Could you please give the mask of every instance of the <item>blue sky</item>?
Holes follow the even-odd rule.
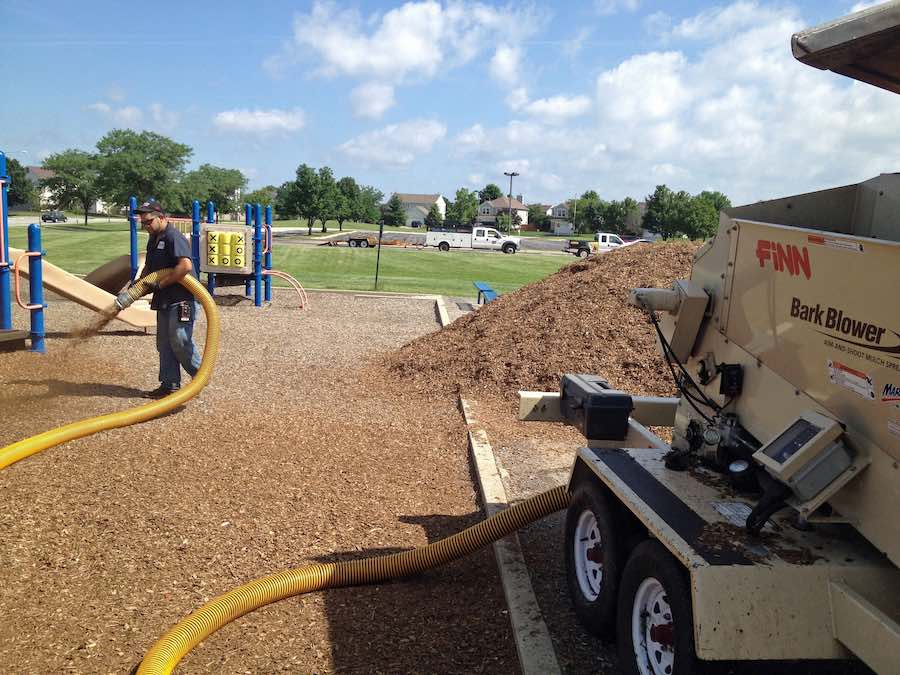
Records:
[[[252,187],[289,180],[299,162],[323,166],[389,192],[441,192],[451,197],[459,186],[479,188],[489,181],[504,185],[503,170],[519,171],[513,190],[530,202],[552,202],[593,188],[604,198],[644,197],[659,183],[686,190],[718,189],[739,203],[857,181],[900,168],[900,97],[794,62],[788,44],[792,32],[845,14],[855,7],[853,1],[737,2],[665,2],[649,0],[588,0],[562,3],[412,2],[313,2],[266,0],[250,3],[161,1],[144,10],[141,3],[5,0],[0,11],[0,48],[6,81],[0,115],[0,149],[28,165],[69,146],[89,150],[106,131],[119,126],[158,131],[194,147],[193,166],[205,162],[244,170]]]

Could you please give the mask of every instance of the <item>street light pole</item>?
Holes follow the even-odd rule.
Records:
[[[504,172],[504,175],[509,177],[509,187],[508,202],[509,232],[512,228],[511,201],[512,197],[512,181],[513,177],[521,175],[513,170],[512,172]]]

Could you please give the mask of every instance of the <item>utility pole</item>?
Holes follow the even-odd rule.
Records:
[[[512,191],[512,181],[513,177],[521,175],[513,170],[512,172],[504,172],[504,175],[509,177],[508,209],[509,225],[509,231],[511,231],[513,222],[511,213],[512,209],[511,207]]]

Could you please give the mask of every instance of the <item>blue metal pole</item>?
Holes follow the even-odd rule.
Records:
[[[208,200],[206,206],[206,220],[207,224],[213,224],[215,221],[215,207],[213,202]],[[210,294],[213,295],[216,287],[216,282],[215,273],[209,272],[207,274],[207,288]]]
[[[130,256],[131,278],[133,280],[137,277],[138,269],[138,239],[137,235],[138,231],[137,217],[135,212],[137,208],[137,201],[136,197],[132,196],[129,201],[129,210],[130,246]]]
[[[37,252],[41,255],[28,258],[29,270],[29,289],[30,304],[40,306],[31,310],[31,351],[45,353],[44,299],[42,284],[42,263],[41,230],[37,224],[32,223],[28,227],[28,252]]]
[[[245,225],[249,228],[252,224],[252,207],[249,203],[245,203]],[[245,297],[251,297],[251,279],[249,275],[248,275],[245,281]]]
[[[257,203],[254,210],[254,267],[254,305],[259,308],[262,303],[262,290],[261,286],[262,268],[262,238],[261,234],[262,216],[261,204]]]
[[[271,235],[272,213],[272,207],[269,205],[265,207],[265,222],[267,229],[268,249],[265,254],[264,263],[265,270],[270,271],[272,268],[272,253],[273,239]],[[271,276],[266,274],[264,284],[265,302],[271,302]]]
[[[192,253],[194,272],[199,281],[200,274],[200,252],[201,248],[200,235],[200,231],[201,215],[200,204],[198,200],[193,200],[192,205]]]
[[[8,186],[10,179],[7,173],[7,161],[4,153],[0,152],[0,202],[0,211],[2,211],[2,222],[0,226],[2,230],[2,250],[0,250],[0,330],[12,330],[12,310],[11,305],[9,256],[8,237],[9,233],[7,215],[8,202],[7,197]]]

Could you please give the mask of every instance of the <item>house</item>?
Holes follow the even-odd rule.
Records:
[[[572,220],[574,216],[570,202],[562,202],[550,208],[548,213],[551,221],[551,228],[554,234],[563,236],[573,234],[575,230]]]
[[[40,207],[42,210],[54,207],[51,190],[46,187],[41,187],[41,181],[54,176],[53,171],[36,166],[26,166],[26,179],[34,185],[39,190],[40,200]],[[89,210],[92,213],[107,213],[107,204],[99,199],[94,202]]]
[[[498,215],[502,213],[507,213],[510,209],[518,215],[521,221],[521,225],[524,226],[528,224],[528,209],[520,200],[515,198],[510,201],[509,197],[504,196],[493,200],[484,202],[479,205],[476,221],[481,224],[495,224]]]
[[[401,200],[402,206],[406,216],[406,225],[411,226],[413,222],[424,224],[425,218],[433,205],[436,203],[442,219],[446,217],[446,201],[441,194],[415,194],[395,193],[397,197]]]

